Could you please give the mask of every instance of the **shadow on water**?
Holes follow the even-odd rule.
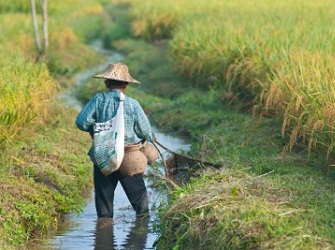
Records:
[[[145,180],[148,192],[150,213],[148,217],[144,218],[137,218],[135,212],[132,208],[120,184],[115,190],[114,207],[114,219],[98,219],[96,214],[94,200],[94,189],[89,197],[83,210],[80,214],[71,214],[66,216],[65,222],[61,224],[55,235],[35,249],[60,249],[73,250],[77,249],[84,250],[94,249],[98,250],[117,249],[154,249],[153,245],[158,236],[154,232],[153,228],[158,222],[157,209],[167,203],[167,190],[162,182],[159,188],[154,177],[148,174],[150,170],[150,166],[146,169]],[[153,128],[158,141],[168,148],[174,151],[182,150],[186,151],[190,148],[186,142],[178,138],[161,133],[157,129]],[[77,75],[77,85],[81,84],[87,79],[97,72],[105,69],[108,63],[119,61],[122,57],[118,54],[112,54],[108,59],[106,64],[100,65],[95,68],[82,72]],[[82,106],[74,97],[72,93],[63,93],[62,98],[64,103],[73,107],[79,110]],[[158,170],[163,176],[165,171],[162,163],[157,165],[162,165]],[[161,153],[164,155],[164,150],[160,148]]]

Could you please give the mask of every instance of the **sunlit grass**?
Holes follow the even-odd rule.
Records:
[[[99,17],[102,11],[102,6],[94,1],[86,2],[73,0],[66,5],[54,2],[51,2],[49,6],[49,39],[50,46],[45,56],[42,61],[36,63],[37,55],[37,50],[35,45],[31,14],[26,8],[26,5],[19,7],[19,2],[12,3],[0,10],[4,12],[0,16],[0,26],[1,30],[0,37],[1,44],[0,49],[1,53],[0,64],[2,67],[2,73],[0,76],[0,84],[2,97],[0,101],[0,143],[11,142],[19,136],[23,131],[36,129],[48,116],[49,102],[55,95],[59,89],[59,83],[52,77],[61,74],[65,75],[73,72],[90,64],[93,60],[97,60],[95,52],[90,48],[81,42],[86,40],[85,33],[81,32],[76,33],[71,25],[75,25],[85,17],[85,22],[90,23],[90,20],[86,17]],[[40,36],[42,36],[42,20],[40,12],[38,16]],[[93,30],[98,30],[97,26],[93,26]]]
[[[32,127],[33,122],[42,123],[47,115],[48,103],[53,94],[57,91],[58,86],[57,82],[53,81],[45,64],[42,63],[38,64],[28,63],[24,61],[23,57],[17,56],[9,55],[6,57],[1,58],[0,63],[2,69],[2,73],[0,76],[0,89],[1,94],[0,107],[1,110],[0,117],[1,124],[0,129],[0,142],[9,141],[13,140],[17,134]]]
[[[332,233],[331,228],[324,225],[323,219],[330,226],[334,211],[331,204],[331,193],[335,190],[329,185],[319,186],[317,181],[313,182],[303,173],[291,174],[279,179],[270,172],[264,175],[257,176],[234,170],[211,172],[209,170],[191,184],[173,191],[173,201],[168,208],[162,209],[161,216],[163,222],[161,226],[162,236],[158,242],[158,249],[284,249],[332,249],[333,243],[329,238]],[[308,195],[304,196],[303,192],[313,192],[314,205],[307,207],[303,200],[312,196]],[[322,194],[328,194],[329,199],[324,199],[317,195]],[[327,207],[328,211],[320,210]],[[321,220],[315,218],[324,216]],[[324,231],[320,231],[320,227],[324,228]]]
[[[180,58],[172,53],[167,56],[156,52],[137,40],[133,41],[125,40],[118,42],[116,47],[128,54],[123,61],[129,63],[136,78],[141,80],[143,84],[138,87],[167,99],[156,100],[149,94],[144,98],[140,91],[129,89],[128,95],[135,95],[158,127],[184,136],[193,143],[189,155],[224,165],[225,171],[205,171],[195,177],[192,184],[181,187],[173,191],[167,207],[163,208],[157,228],[161,229],[157,243],[157,249],[311,249],[332,249],[334,244],[333,218],[335,213],[333,206],[333,169],[325,167],[330,163],[313,152],[309,158],[305,147],[293,147],[292,152],[282,151],[289,138],[282,138],[281,124],[282,120],[265,117],[253,116],[240,112],[233,106],[227,107],[225,98],[234,98],[232,94],[215,85],[222,84],[216,78],[220,76],[229,78],[230,91],[236,95],[237,83],[242,93],[246,92],[243,82],[253,83],[251,75],[258,76],[258,81],[248,91],[253,95],[245,100],[263,98],[264,102],[257,111],[278,114],[285,108],[286,102],[282,95],[286,97],[289,91],[295,92],[304,85],[294,84],[296,88],[292,88],[292,81],[285,86],[280,84],[270,84],[270,81],[291,80],[291,72],[296,70],[295,65],[292,70],[285,61],[304,57],[306,69],[319,62],[314,52],[299,54],[302,50],[283,51],[273,59],[268,53],[270,59],[276,63],[278,71],[282,74],[277,80],[273,71],[268,64],[267,57],[257,57],[257,53],[248,47],[238,50],[243,44],[243,37],[227,40],[228,44],[237,45],[227,53],[227,71],[215,71],[221,67],[213,62],[209,68],[206,64],[211,63],[210,59],[219,61],[224,54],[217,45],[211,52],[216,52],[215,58],[202,50],[195,51],[196,45],[201,43],[204,49],[208,47],[192,33],[190,26],[190,39],[183,44],[185,52],[195,42],[193,53],[204,54],[195,58],[190,55],[190,67],[201,62],[201,58],[206,58],[203,70],[209,70],[212,78],[207,80],[207,84],[212,84],[210,91],[204,89],[204,83],[198,75],[202,70],[195,69],[192,73],[193,79],[180,81],[178,74],[171,69],[170,58],[175,58],[174,65],[179,67],[184,58]],[[265,102],[269,86],[276,86],[279,90],[271,89],[274,100],[278,103],[275,110],[273,104]],[[156,47],[162,50],[171,45],[165,41],[155,41]],[[207,41],[213,38],[220,40],[207,26],[208,32]],[[292,98],[292,108],[301,105]],[[321,91],[320,85],[315,85],[313,91]],[[303,99],[310,100],[313,96],[312,92]],[[326,177],[320,169],[328,171]],[[197,27],[204,32],[207,27]],[[318,76],[326,75],[327,70]],[[189,73],[186,66],[184,74]],[[223,49],[225,40],[221,41]],[[298,77],[293,80],[300,82]]]
[[[193,78],[195,85],[206,87],[219,86],[217,91],[221,92],[220,100],[230,103],[243,103],[246,108],[256,113],[273,114],[282,118],[283,135],[289,135],[291,139],[286,148],[291,149],[297,144],[304,143],[309,150],[319,150],[326,156],[332,155],[335,143],[333,134],[335,126],[332,111],[334,104],[334,82],[333,78],[335,74],[333,53],[335,52],[333,44],[335,33],[333,29],[333,19],[335,8],[331,0],[311,1],[302,1],[285,0],[280,2],[255,0],[247,2],[238,0],[233,2],[213,0],[209,2],[195,0],[189,1],[168,2],[153,0],[144,2],[137,0],[120,1],[114,0],[113,2],[126,2],[132,6],[131,11],[133,18],[133,33],[149,40],[171,38],[169,54],[177,70],[183,75]]]
[[[3,223],[0,229],[1,238],[0,243],[0,249],[28,249],[20,244],[39,237],[56,228],[59,222],[60,214],[75,211],[79,212],[84,203],[83,194],[92,188],[91,175],[91,165],[86,154],[87,146],[90,142],[89,137],[78,136],[72,117],[76,116],[74,112],[67,111],[55,102],[49,111],[53,117],[49,117],[48,125],[40,127],[38,133],[34,132],[29,133],[29,140],[23,140],[22,137],[10,146],[3,148],[0,158],[1,201],[0,206],[0,218]]]
[[[100,1],[90,0],[72,0],[65,3],[57,1],[48,1],[49,47],[44,56],[39,57],[36,49],[30,9],[30,1],[0,1],[0,65],[1,69],[0,78],[0,134],[0,174],[1,186],[0,219],[2,223],[0,245],[0,249],[17,249],[21,247],[27,249],[22,244],[34,237],[38,237],[52,228],[57,227],[59,215],[75,211],[79,212],[83,205],[83,195],[91,186],[90,178],[91,168],[86,155],[86,149],[91,139],[78,136],[72,119],[76,114],[68,111],[61,106],[59,96],[60,86],[69,86],[73,81],[69,81],[74,73],[100,60],[94,50],[82,42],[87,42],[100,32],[99,28],[103,13]],[[40,2],[36,1],[38,8],[39,34],[42,40],[42,20]],[[79,23],[90,31],[86,32],[77,28]]]

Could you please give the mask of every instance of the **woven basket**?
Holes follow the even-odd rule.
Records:
[[[147,158],[148,162],[149,165],[153,164],[159,157],[159,153],[155,146],[151,144],[146,141],[142,144],[142,145],[141,149],[140,149]]]
[[[119,169],[120,173],[124,176],[128,175],[132,176],[139,173],[144,173],[146,169],[148,162],[147,157],[140,151],[142,144],[140,143],[136,143],[138,144],[129,145],[125,145],[124,157],[121,165]]]

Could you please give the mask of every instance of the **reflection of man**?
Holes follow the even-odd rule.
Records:
[[[109,250],[120,249],[116,244],[115,239],[113,228],[114,224],[112,218],[99,218],[96,223],[95,244],[95,250]],[[146,245],[148,229],[149,217],[138,218],[137,217],[131,228],[129,233],[126,238],[123,244],[121,249],[137,250],[145,249]]]
[[[146,247],[147,236],[148,230],[149,217],[147,215],[146,217],[140,218],[136,218],[136,219],[133,226],[131,227],[130,232],[127,236],[125,243],[122,244],[123,249],[129,249],[136,250],[145,249]]]
[[[96,223],[95,240],[95,250],[99,250],[110,249],[110,250],[117,249],[117,247],[114,240],[113,229],[113,219],[111,218],[98,218]]]

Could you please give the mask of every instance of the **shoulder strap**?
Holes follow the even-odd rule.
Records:
[[[121,91],[119,97],[120,101],[124,101],[125,97],[125,96]]]

